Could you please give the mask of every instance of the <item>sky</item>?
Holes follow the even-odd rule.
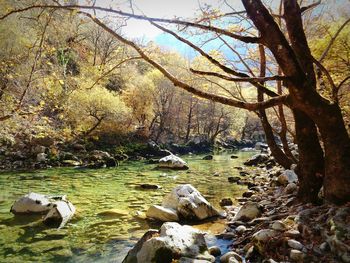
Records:
[[[193,17],[198,12],[199,6],[203,6],[206,4],[216,7],[221,7],[220,10],[224,5],[222,0],[132,0],[133,5],[133,10],[138,14],[143,14],[152,17],[170,18],[179,17],[186,18]],[[156,36],[162,33],[160,30],[151,25],[148,22],[132,19],[127,22],[127,26],[123,29],[123,33],[131,38],[144,38],[154,40]],[[108,6],[117,7],[124,11],[131,11],[130,6],[130,2],[127,0],[97,0],[96,5],[110,7]],[[243,8],[240,0],[229,0],[230,4],[238,10],[242,10]]]
[[[96,0],[96,6],[111,7],[127,12],[131,12],[133,11],[137,14],[143,14],[150,17],[171,18],[178,17],[185,18],[190,18],[200,13],[199,8],[209,4],[212,8],[217,8],[224,12],[230,12],[233,10],[224,3],[225,0]],[[192,58],[197,55],[196,52],[183,43],[180,42],[173,37],[164,33],[150,24],[150,22],[133,19],[129,19],[126,26],[122,28],[123,35],[130,39],[143,39],[143,42],[153,41],[160,45],[177,51],[184,55],[185,57]],[[341,4],[350,0],[322,0],[325,5],[336,13],[341,12],[337,8]],[[237,11],[244,10],[241,0],[227,0],[231,7]],[[203,49],[208,51],[220,45],[220,41],[213,41],[207,44]],[[273,5],[277,6],[280,0],[265,0],[265,2],[270,2],[269,6]],[[303,5],[307,5],[316,1],[317,0],[305,0]],[[81,3],[91,2],[91,0],[77,0]],[[225,53],[232,53],[227,50],[221,50]],[[132,9],[130,7],[130,2],[132,2]]]

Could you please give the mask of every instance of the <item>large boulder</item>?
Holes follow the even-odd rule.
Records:
[[[169,155],[160,159],[159,162],[158,166],[159,168],[178,169],[184,169],[182,170],[189,169],[189,168],[186,162],[180,158],[176,156],[171,154],[172,155]]]
[[[19,214],[47,214],[42,221],[47,225],[60,228],[63,227],[74,214],[75,212],[75,208],[72,203],[66,200],[66,196],[48,196],[40,194],[34,193],[29,193],[16,201],[11,208],[11,212],[16,215]]]
[[[162,203],[162,207],[171,208],[177,211],[179,217],[189,220],[201,220],[215,216],[219,216],[219,213],[200,193],[196,188],[189,184],[184,184],[176,187],[165,197]]]
[[[269,160],[269,156],[266,154],[257,154],[253,156],[245,162],[244,161],[244,165],[251,166],[256,166],[260,164],[264,163]]]
[[[201,262],[214,262],[215,258],[209,254],[207,245],[205,239],[205,233],[199,231],[190,226],[181,226],[180,224],[173,222],[167,222],[169,223],[164,223],[158,232],[151,230],[145,234],[128,254],[122,263],[170,263],[177,259],[181,262],[197,262],[194,260],[204,260]]]

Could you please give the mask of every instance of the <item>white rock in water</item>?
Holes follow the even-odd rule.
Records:
[[[297,183],[298,181],[298,177],[296,173],[292,170],[284,170],[282,174],[278,176],[278,182],[282,185],[287,185],[289,183]]]
[[[192,220],[202,220],[211,217],[219,215],[219,212],[201,195],[199,191],[189,184],[184,184],[176,187],[165,197],[162,203],[162,207],[171,208],[177,211],[178,215],[185,219]]]
[[[147,210],[146,215],[149,219],[150,218],[156,219],[165,222],[179,221],[179,219],[176,210],[175,210],[171,208],[166,208],[161,206],[155,205],[153,205]]]
[[[44,219],[44,223],[49,224],[53,224],[59,228],[63,227],[70,218],[74,215],[75,211],[75,207],[70,202],[66,200],[66,196],[48,196],[40,194],[34,193],[29,193],[16,201],[11,208],[11,212],[15,214],[24,214],[47,213]]]
[[[34,193],[30,193],[15,201],[15,202],[11,208],[11,212],[15,214],[28,213],[45,213],[49,211],[53,206],[52,201],[47,196],[40,194]]]
[[[261,211],[257,203],[252,202],[248,201],[240,208],[238,212],[234,218],[234,220],[239,221],[237,220],[244,221],[249,221],[260,216],[261,216]]]
[[[164,157],[159,160],[159,163],[158,167],[161,168],[181,169],[187,169],[189,168],[186,162],[180,158],[174,155],[169,155],[165,157]]]
[[[58,228],[62,228],[68,221],[71,217],[72,218],[76,210],[72,203],[66,200],[62,200],[55,202],[53,205],[53,207],[43,219],[45,224],[57,226]]]

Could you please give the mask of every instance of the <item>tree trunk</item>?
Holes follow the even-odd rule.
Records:
[[[305,113],[294,109],[293,111],[295,122],[296,135],[299,152],[299,160],[296,172],[298,174],[299,182],[298,198],[303,202],[307,203],[308,202],[316,203],[318,200],[318,193],[323,184],[324,168],[324,162],[323,151],[320,145],[315,124]]]
[[[265,135],[266,139],[266,141],[271,151],[272,156],[273,156],[277,163],[284,167],[285,169],[289,169],[290,167],[293,163],[293,161],[286,156],[286,155],[280,148],[276,143],[272,129],[272,128],[268,120],[265,110],[261,109],[260,111],[259,109],[259,117],[261,121]],[[259,97],[258,101],[263,101],[263,95],[261,91],[258,91],[258,97]]]
[[[339,106],[336,104],[328,105],[328,114],[323,114],[319,116],[317,124],[319,128],[324,145],[325,151],[325,168],[324,189],[325,199],[337,204],[343,204],[350,201],[350,140],[346,130]]]
[[[261,121],[265,135],[267,143],[275,160],[278,161],[276,162],[285,168],[285,169],[289,169],[290,167],[293,163],[293,161],[287,157],[285,153],[280,149],[275,140],[272,128],[268,120],[265,109],[259,109],[258,114],[259,112],[259,117]],[[260,64],[260,77],[264,77],[266,73],[266,60],[265,51],[263,45],[259,44]],[[258,88],[257,98],[258,102],[260,102],[264,101],[264,96],[263,92],[259,89]],[[264,85],[262,82],[259,84]]]
[[[189,139],[192,123],[192,115],[193,107],[192,103],[193,105],[193,100],[192,95],[190,101],[190,106],[188,116],[187,126],[186,130],[185,143],[187,143]]]

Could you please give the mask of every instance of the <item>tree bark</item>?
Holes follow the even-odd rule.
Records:
[[[319,127],[325,150],[325,168],[324,189],[325,199],[337,204],[342,204],[350,201],[350,141],[342,118],[341,111],[338,104],[328,106],[327,115],[320,115],[317,121],[318,127]]]
[[[316,203],[318,200],[318,194],[321,187],[322,187],[324,174],[324,162],[323,151],[320,145],[315,124],[306,114],[301,111],[294,109],[293,112],[295,123],[296,135],[299,153],[299,160],[296,172],[298,174],[299,184],[298,198],[303,202],[307,203],[308,202]]]

